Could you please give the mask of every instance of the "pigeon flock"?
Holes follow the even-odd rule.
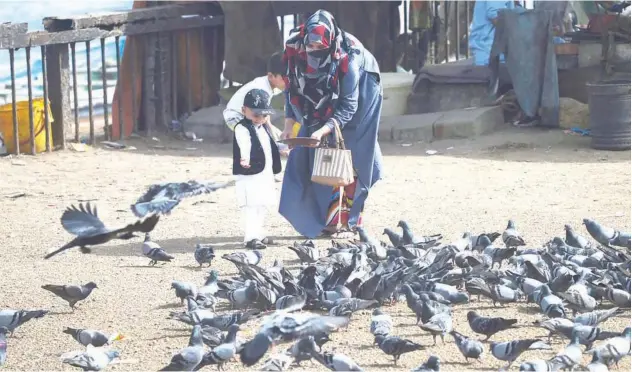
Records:
[[[564,226],[566,237],[555,237],[538,247],[522,237],[512,219],[502,232],[466,233],[458,240],[446,243],[442,234],[416,235],[406,221],[399,221],[396,229],[384,228],[385,242],[358,227],[358,240],[332,240],[328,249],[322,250],[312,241],[294,242],[289,248],[301,264],[297,266],[276,259],[269,268],[262,265],[263,256],[283,247],[260,250],[236,250],[218,257],[212,244],[197,244],[189,263],[197,270],[208,270],[203,285],[172,279],[173,300],[183,308],[164,313],[171,320],[191,328],[188,344],[163,363],[162,371],[196,371],[206,368],[256,368],[262,371],[304,370],[319,364],[332,371],[361,371],[372,367],[336,349],[337,334],[346,332],[352,322],[358,324],[356,313],[370,315],[370,322],[362,326],[366,345],[396,369],[408,353],[423,353],[425,361],[411,371],[439,371],[446,367],[433,349],[435,345],[454,343],[451,350],[461,354],[465,363],[456,369],[466,370],[471,363],[485,370],[485,360],[496,359],[508,368],[518,366],[520,371],[549,371],[568,370],[607,371],[631,353],[631,329],[605,330],[599,325],[611,317],[630,317],[631,288],[630,267],[631,234],[606,227],[589,218],[582,221],[591,239],[576,232],[571,225]],[[96,207],[89,203],[68,207],[61,216],[62,228],[75,236],[68,244],[45,255],[45,260],[76,246],[85,254],[114,239],[126,240],[145,236],[138,250],[149,259],[148,265],[169,265],[175,258],[150,237],[161,216],[169,215],[182,199],[226,188],[234,184],[189,182],[153,185],[130,209],[139,220],[122,228],[110,229],[99,219]],[[115,343],[126,338],[121,333],[108,334],[98,330],[67,327],[58,331],[72,338],[84,348],[61,355],[60,362],[87,371],[101,371],[125,356]],[[1,309],[0,314],[0,367],[11,358],[11,338],[23,323],[50,315],[48,310]],[[81,311],[81,304],[99,285],[94,282],[82,284],[45,284],[41,288],[67,302],[72,312]],[[430,335],[429,342],[419,343],[398,334],[393,310],[398,302],[404,304],[406,323],[416,326],[418,335]],[[521,326],[542,328],[542,337],[499,342],[496,335],[511,329],[519,336]],[[502,311],[506,304],[519,302],[530,312],[541,314],[536,322],[507,317]],[[218,259],[232,263],[237,275],[223,277],[213,266]],[[467,324],[454,322],[454,311],[467,306]],[[545,359],[529,359],[528,351],[540,350]],[[558,350],[550,345],[553,338],[563,339],[564,346]],[[491,309],[495,316],[484,316],[478,308]]]

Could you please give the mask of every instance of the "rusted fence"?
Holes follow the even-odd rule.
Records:
[[[207,2],[184,5],[167,5],[97,16],[85,16],[66,18],[50,17],[43,20],[45,31],[28,32],[26,23],[0,25],[0,50],[8,50],[11,78],[10,82],[12,123],[10,146],[15,154],[25,153],[20,148],[28,147],[28,153],[35,154],[41,146],[47,151],[52,151],[53,147],[65,148],[67,138],[74,135],[74,141],[95,144],[97,136],[95,121],[96,111],[102,112],[105,139],[116,140],[124,138],[124,111],[123,92],[117,92],[117,123],[113,119],[112,106],[115,87],[121,83],[122,43],[132,40],[145,45],[143,59],[135,55],[140,48],[129,48],[131,66],[131,97],[142,97],[142,101],[130,99],[133,131],[149,135],[156,126],[168,126],[183,113],[191,114],[194,108],[192,104],[192,90],[201,91],[202,107],[218,103],[205,101],[205,75],[204,58],[198,58],[196,69],[202,72],[201,81],[192,81],[192,62],[189,58],[193,38],[200,43],[200,50],[205,50],[203,46],[212,46],[213,50],[206,50],[209,56],[218,55],[219,39],[222,35],[224,16]],[[425,63],[441,63],[468,57],[468,31],[473,1],[428,1],[428,22],[423,26],[409,24],[409,15],[414,11],[410,1],[403,1],[390,17],[397,17],[396,10],[402,18],[399,34],[391,34],[391,40],[398,40],[393,45],[393,53],[403,54],[400,63],[405,69],[415,72]],[[26,97],[18,97],[16,66],[22,48],[26,65]],[[279,28],[284,40],[291,29],[301,22],[302,15],[294,14],[279,17]],[[34,86],[31,61],[40,53],[41,75]],[[20,112],[28,101],[28,138],[24,137],[25,126],[19,122]],[[179,68],[184,65],[187,92],[178,91]],[[115,49],[114,62],[107,64],[106,45],[113,39]],[[43,101],[43,111],[34,112],[34,102]],[[89,136],[82,137],[82,126],[89,126]],[[78,65],[81,54],[85,54],[85,66]],[[184,48],[184,62],[178,54],[179,46]],[[142,85],[136,85],[138,73],[142,73]],[[214,73],[220,74],[223,66],[215,66]],[[79,76],[85,76],[85,85],[79,83]],[[95,96],[100,84],[102,94]],[[87,120],[83,120],[82,111],[86,111]],[[142,66],[136,66],[139,60],[144,62]],[[100,52],[100,58],[91,58]],[[408,54],[413,50],[414,59]],[[94,69],[95,62],[101,68]],[[113,132],[120,133],[114,139]],[[81,99],[85,92],[87,100]],[[427,40],[424,48],[422,40]]]

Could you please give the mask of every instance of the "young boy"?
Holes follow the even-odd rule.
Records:
[[[264,249],[268,245],[274,244],[270,238],[266,237],[263,227],[268,207],[276,202],[274,175],[281,172],[281,163],[279,150],[268,126],[270,116],[273,112],[269,104],[270,100],[268,93],[261,89],[251,89],[244,95],[242,110],[243,118],[234,127],[233,156],[233,174],[237,176],[236,185],[237,200],[243,214],[244,242],[247,248],[254,249]]]

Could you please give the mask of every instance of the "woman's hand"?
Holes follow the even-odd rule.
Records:
[[[323,127],[316,131],[311,135],[311,138],[319,140],[319,141],[323,139],[321,138],[328,135],[332,132],[328,126],[323,126]]]
[[[281,134],[281,140],[288,139],[293,137],[293,130],[294,120],[289,118],[286,118],[284,122],[284,129]]]
[[[240,161],[240,165],[244,168],[250,168],[250,166],[249,161],[245,160],[246,159],[241,159]]]

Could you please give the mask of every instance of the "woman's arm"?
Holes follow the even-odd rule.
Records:
[[[248,163],[250,162],[251,144],[250,134],[248,130],[242,125],[236,125],[234,131],[236,140],[240,150],[241,159]]]
[[[285,105],[284,109],[285,113],[285,118],[295,120],[294,110],[292,109],[292,105],[290,102],[289,95],[287,91],[283,92],[285,99]]]
[[[356,112],[358,107],[360,72],[359,65],[349,60],[349,68],[346,74],[342,77],[341,81],[340,94],[332,117],[326,124],[330,132],[334,130],[334,120],[341,129],[350,121]]]

